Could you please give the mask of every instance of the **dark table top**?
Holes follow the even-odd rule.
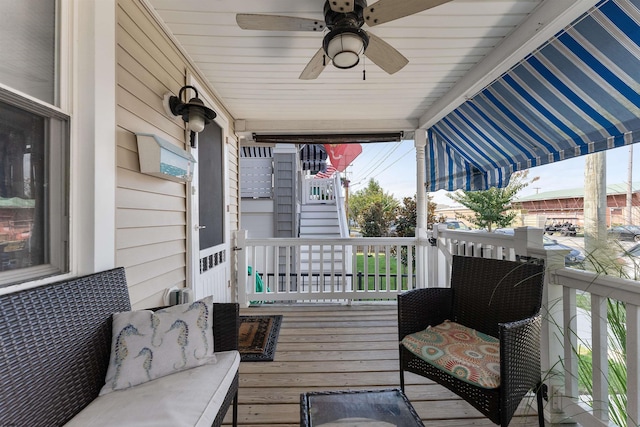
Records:
[[[371,427],[424,427],[423,423],[406,397],[399,389],[386,389],[382,390],[360,390],[313,392],[301,394],[301,426],[313,427],[318,426],[329,427],[333,426],[348,427],[364,426]]]

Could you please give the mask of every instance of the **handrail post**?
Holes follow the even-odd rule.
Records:
[[[234,251],[236,252],[237,272],[237,292],[238,302],[241,307],[249,307],[249,302],[247,294],[248,261],[248,252],[246,249],[246,240],[248,236],[247,230],[239,230],[234,233],[235,241]],[[255,284],[255,277],[254,279],[255,269],[251,277]]]
[[[427,276],[428,270],[427,266],[428,254],[428,239],[427,230],[424,228],[416,228],[416,235],[417,235],[415,243],[416,249],[416,261],[415,265],[416,273],[416,278],[414,286],[417,288],[424,288],[428,287]]]
[[[554,283],[554,272],[559,268],[564,268],[564,256],[566,251],[560,250],[545,250],[543,244],[543,232],[542,228],[526,227],[514,228],[514,247],[516,255],[537,257],[545,260],[545,272],[541,313],[543,317],[541,335],[541,359],[542,381],[548,388],[549,403],[545,409],[545,418],[552,423],[560,423],[567,418],[562,409],[562,397],[565,393],[565,383],[563,361],[566,357],[564,336],[567,332],[564,327],[563,292],[563,287]]]

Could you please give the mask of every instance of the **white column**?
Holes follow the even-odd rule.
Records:
[[[416,148],[417,176],[417,184],[416,188],[417,194],[416,198],[417,206],[417,220],[416,229],[427,229],[426,200],[425,177],[425,158],[426,136],[426,129],[419,129],[415,131],[414,142]]]
[[[115,242],[116,238],[115,219],[116,163],[116,53],[116,0],[85,0],[76,2],[74,21],[76,40],[74,55],[73,101],[72,158],[71,181],[73,196],[71,209],[74,216],[72,227],[74,246],[72,259],[80,275],[115,267]]]
[[[414,142],[416,149],[417,174],[416,193],[416,235],[417,239],[416,252],[416,284],[419,289],[427,286],[427,269],[428,261],[426,257],[428,252],[426,246],[428,245],[427,236],[427,225],[425,179],[425,161],[426,129],[416,129],[414,136]]]

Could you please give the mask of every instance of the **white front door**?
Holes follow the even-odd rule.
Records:
[[[229,277],[229,250],[227,225],[225,172],[226,145],[224,141],[224,130],[216,123],[210,123],[197,137],[197,147],[192,148],[191,152],[197,160],[191,190],[190,200],[192,232],[191,243],[191,250],[194,300],[207,296],[213,295],[216,302],[228,301],[227,292]]]

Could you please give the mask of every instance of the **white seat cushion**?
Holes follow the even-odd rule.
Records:
[[[207,364],[162,377],[127,389],[115,391],[98,397],[65,426],[85,427],[90,426],[122,426],[133,427],[146,426],[150,427],[211,426],[221,406],[239,367],[240,357],[238,351],[216,352],[217,363]]]

